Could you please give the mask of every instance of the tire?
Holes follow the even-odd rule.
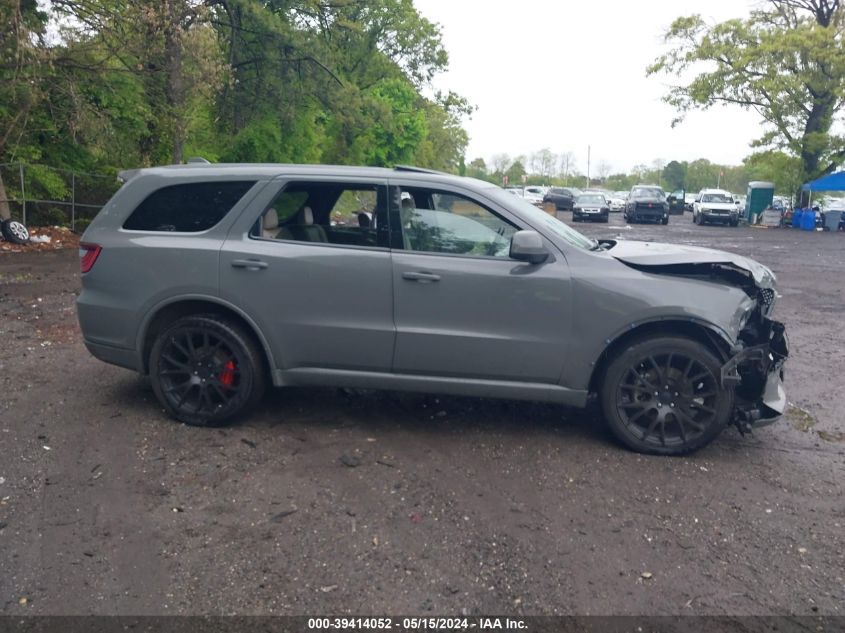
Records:
[[[10,219],[6,219],[0,225],[0,231],[6,241],[17,244],[24,244],[28,243],[30,238],[28,230],[22,223]]]
[[[150,356],[150,378],[155,395],[168,413],[177,420],[193,426],[219,426],[248,411],[261,400],[266,386],[266,371],[262,352],[250,334],[235,322],[220,316],[210,314],[183,317],[174,322],[155,339]]]
[[[669,217],[665,217],[661,219],[661,224],[664,225],[668,225],[669,221]]]
[[[730,223],[729,223],[731,227],[737,227],[738,225],[738,221],[730,221]]]
[[[698,450],[716,438],[730,421],[734,403],[734,391],[722,386],[720,380],[721,361],[706,347],[693,339],[670,336],[653,336],[636,340],[624,348],[610,362],[603,378],[599,394],[604,415],[614,435],[629,448],[637,452],[664,455],[682,455]]]

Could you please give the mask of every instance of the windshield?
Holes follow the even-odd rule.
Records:
[[[702,202],[709,203],[729,203],[734,202],[730,196],[723,194],[704,194],[702,197]]]
[[[603,196],[595,194],[589,195],[582,195],[577,198],[576,204],[581,205],[601,205],[605,203],[605,200]]]
[[[567,242],[577,247],[589,250],[595,247],[597,242],[588,238],[556,218],[546,213],[523,199],[507,195],[503,190],[492,188],[488,193],[506,207],[515,209],[519,214],[525,217],[533,224],[552,231]]]
[[[631,198],[655,197],[659,199],[664,199],[664,193],[662,189],[649,187],[634,187],[631,192]]]

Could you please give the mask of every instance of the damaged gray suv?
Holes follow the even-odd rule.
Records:
[[[783,365],[788,353],[784,326],[771,318],[776,295],[773,272],[752,260],[721,251],[662,244],[589,239],[528,203],[489,183],[413,168],[384,169],[324,166],[191,164],[123,172],[124,185],[86,230],[81,247],[82,291],[76,304],[86,347],[96,358],[149,375],[156,395],[170,416],[192,425],[218,425],[243,414],[260,400],[266,386],[327,385],[544,401],[584,408],[595,395],[614,434],[632,450],[659,454],[683,454],[703,447],[730,424],[742,431],[774,421],[784,411]]]

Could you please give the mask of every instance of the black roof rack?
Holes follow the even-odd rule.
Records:
[[[397,171],[412,172],[434,174],[438,174],[449,175],[444,172],[430,169],[413,166],[405,165],[396,165],[393,169]]]

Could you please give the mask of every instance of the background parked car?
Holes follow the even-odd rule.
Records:
[[[715,223],[728,224],[732,226],[738,226],[739,210],[737,202],[729,191],[716,189],[705,189],[700,191],[693,207],[693,222],[697,224]]]
[[[607,200],[603,194],[595,193],[583,193],[576,198],[573,208],[573,221],[575,222],[587,220],[608,223],[610,210]]]
[[[628,193],[627,191],[618,191],[614,192],[611,192],[608,198],[609,207],[611,212],[620,212],[624,210],[626,200]]]
[[[528,186],[523,188],[523,198],[529,202],[537,206],[542,206],[546,192],[546,188],[539,186]]]
[[[554,203],[557,210],[572,210],[574,205],[574,201],[581,192],[577,188],[562,187],[551,187],[546,193],[543,198],[543,202],[550,202]]]
[[[632,188],[627,200],[624,212],[625,222],[634,223],[646,221],[659,222],[665,225],[669,220],[669,206],[662,188],[655,185],[637,185]]]

